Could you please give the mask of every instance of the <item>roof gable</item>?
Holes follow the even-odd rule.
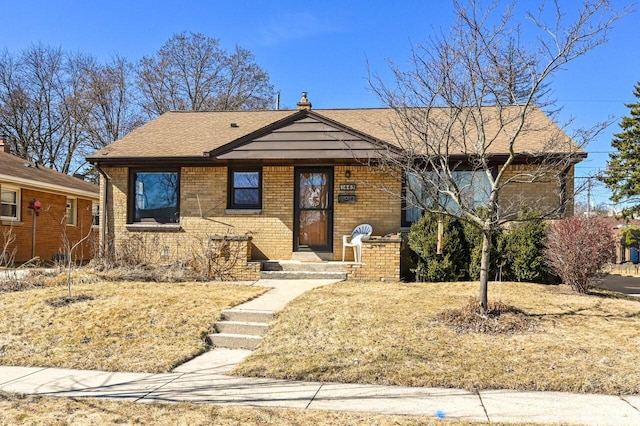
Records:
[[[236,160],[240,159],[255,160],[280,159],[371,159],[379,156],[381,150],[386,152],[396,149],[387,143],[309,110],[303,110],[273,124],[223,146],[213,150],[209,153],[210,157],[222,160]]]

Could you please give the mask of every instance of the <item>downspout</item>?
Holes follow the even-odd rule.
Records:
[[[100,243],[101,255],[105,256],[106,252],[107,223],[107,208],[106,208],[108,197],[108,190],[110,178],[98,164],[94,165],[100,174],[104,179],[104,184],[102,190],[103,194],[102,195],[103,204],[100,209]]]

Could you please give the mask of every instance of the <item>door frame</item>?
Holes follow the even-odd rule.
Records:
[[[318,252],[325,252],[329,253],[333,252],[333,230],[334,226],[333,222],[334,214],[334,190],[333,186],[334,176],[334,169],[332,166],[318,167],[299,167],[294,167],[294,219],[293,242],[293,252],[305,251]],[[326,210],[328,216],[327,231],[327,246],[299,246],[300,209],[299,205],[300,179],[300,173],[315,173],[327,173],[327,180],[328,202]]]

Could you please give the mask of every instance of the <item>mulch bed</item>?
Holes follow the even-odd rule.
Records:
[[[529,315],[525,312],[517,308],[505,304],[501,302],[496,302],[490,303],[486,312],[482,312],[480,301],[474,298],[470,298],[466,305],[460,308],[444,310],[436,316],[436,321],[442,323],[455,329],[456,332],[461,333],[510,334],[531,332],[535,330],[537,318]]]

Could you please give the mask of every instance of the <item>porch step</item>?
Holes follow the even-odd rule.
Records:
[[[268,323],[273,319],[274,315],[273,311],[233,309],[222,310],[221,316],[221,320],[215,323],[215,328],[217,333],[208,335],[214,347],[219,347],[233,349],[244,349],[253,350],[260,344],[262,337],[268,332]]]
[[[288,279],[292,280],[301,279],[327,279],[346,280],[347,276],[347,272],[333,272],[329,271],[325,272],[317,271],[266,271],[262,270],[260,276],[261,279]]]
[[[215,334],[210,334],[209,337],[212,343],[215,347],[220,347],[234,349],[243,349],[252,350],[256,349],[262,340],[261,336],[248,335],[242,334],[219,333]]]
[[[317,272],[344,272],[345,268],[345,263],[339,262],[304,262],[291,260],[289,261],[266,261],[262,262],[262,271],[294,271]]]
[[[266,324],[272,320],[274,316],[273,311],[252,310],[234,309],[229,309],[222,311],[221,316],[223,321],[248,322],[261,323]]]
[[[266,323],[258,322],[230,321],[220,321],[215,324],[216,331],[221,334],[236,334],[256,336],[264,336],[268,330],[268,326]]]

